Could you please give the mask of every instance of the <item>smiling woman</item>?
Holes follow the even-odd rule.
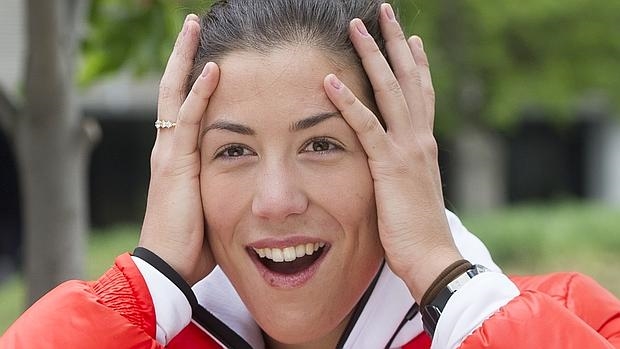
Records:
[[[146,212],[140,242],[133,255],[123,254],[104,276],[94,283],[75,281],[60,286],[27,311],[1,339],[6,347],[89,347],[250,348],[430,348],[458,348],[570,347],[607,348],[620,343],[620,302],[588,278],[573,274],[512,278],[503,275],[482,243],[462,226],[457,217],[444,209],[433,128],[434,96],[428,63],[420,37],[406,39],[390,5],[378,0],[230,0],[217,2],[203,18],[188,15],[161,82],[156,139],[151,160],[152,173]],[[51,326],[62,327],[62,331],[46,331]]]
[[[212,96],[203,121],[207,130],[201,142],[201,189],[211,249],[215,258],[262,329],[273,338],[286,343],[312,342],[317,335],[338,338],[353,308],[380,267],[383,254],[377,231],[376,207],[373,195],[373,184],[366,155],[356,135],[326,94],[323,85],[324,77],[337,69],[322,50],[292,43],[268,52],[232,52],[218,62],[221,72],[218,87]],[[356,69],[349,69],[340,73],[341,79],[359,93],[364,90]],[[297,249],[304,257],[307,245],[311,254],[297,261]],[[325,301],[313,300],[316,294],[325,294]],[[235,127],[211,127],[224,124]]]

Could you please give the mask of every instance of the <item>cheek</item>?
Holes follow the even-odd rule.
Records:
[[[356,225],[361,230],[363,225],[376,223],[376,209],[374,195],[373,181],[367,163],[366,158],[360,154],[356,160],[352,162],[351,166],[342,167],[344,170],[334,176],[333,183],[327,186],[327,194],[331,198],[327,201],[333,208],[333,210],[347,230]]]
[[[365,280],[369,277],[374,276],[374,271],[383,257],[383,251],[378,232],[376,206],[374,192],[374,185],[365,155],[362,160],[358,161],[347,173],[342,176],[341,183],[333,189],[331,204],[339,206],[336,215],[343,228],[345,241],[343,254],[349,256],[342,262],[356,265],[359,275],[352,273],[351,277],[361,278],[357,282]]]
[[[245,191],[239,184],[235,184],[234,178],[226,175],[213,175],[203,168],[201,172],[200,184],[203,209],[208,235],[215,254],[221,245],[229,243],[233,236],[234,227],[239,220],[243,207],[243,200],[242,195]]]

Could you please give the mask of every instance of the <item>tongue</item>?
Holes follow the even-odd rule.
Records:
[[[294,261],[288,262],[275,262],[269,259],[265,258],[261,258],[260,261],[271,271],[277,273],[289,275],[298,273],[308,268],[319,258],[323,251],[324,250],[320,249],[311,255],[307,255],[303,257],[297,257]]]

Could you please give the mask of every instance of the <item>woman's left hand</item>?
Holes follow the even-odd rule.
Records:
[[[368,33],[361,20],[355,18],[350,25],[350,36],[372,85],[378,109],[386,125],[387,131],[382,127],[376,115],[366,106],[334,75],[327,75],[324,84],[326,93],[356,133],[368,157],[368,161],[374,184],[380,237],[389,267],[405,281],[415,299],[419,300],[434,280],[448,265],[462,258],[453,241],[445,213],[438,162],[438,149],[433,133],[434,111],[434,92],[427,58],[420,38],[416,36],[406,39],[390,5],[384,3],[381,7],[380,21],[382,34],[385,39],[389,63],[380,51],[372,36]]]

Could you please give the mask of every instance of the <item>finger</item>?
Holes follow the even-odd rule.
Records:
[[[350,24],[350,37],[371,83],[379,110],[386,123],[389,132],[404,130],[410,130],[411,125],[408,115],[408,110],[404,96],[401,87],[387,61],[381,52],[376,43],[360,19],[353,19]]]
[[[353,94],[351,90],[347,87],[333,74],[328,74],[324,80],[324,88],[328,96],[332,102],[340,112],[345,120],[356,133],[359,140],[367,155],[370,160],[376,160],[380,159],[387,149],[387,139],[386,134],[377,117]]]
[[[420,71],[416,65],[416,61],[406,39],[402,29],[396,18],[393,10],[390,4],[385,3],[381,5],[380,27],[385,41],[387,54],[393,70],[403,92],[409,111],[409,117],[414,129],[420,127],[420,123],[426,126],[426,114],[424,97],[421,90],[422,86]]]
[[[435,96],[435,92],[432,81],[429,62],[423,47],[422,39],[418,36],[412,36],[408,41],[409,46],[416,62],[419,73],[422,93],[427,114],[427,124],[432,130],[433,128],[435,111],[435,105],[436,101]]]
[[[219,80],[219,67],[214,62],[210,62],[205,65],[200,75],[195,82],[185,101],[180,108],[178,121],[174,133],[174,145],[175,153],[179,155],[186,155],[195,151],[198,147],[198,141],[200,130],[201,121],[209,102],[210,98],[216,87]]]
[[[196,16],[188,15],[181,31],[178,36],[173,50],[169,59],[160,83],[158,103],[158,118],[167,120],[176,121],[178,112],[185,95],[185,88],[186,78],[190,72],[197,47],[200,27],[195,18]],[[163,132],[167,135],[171,132]]]

